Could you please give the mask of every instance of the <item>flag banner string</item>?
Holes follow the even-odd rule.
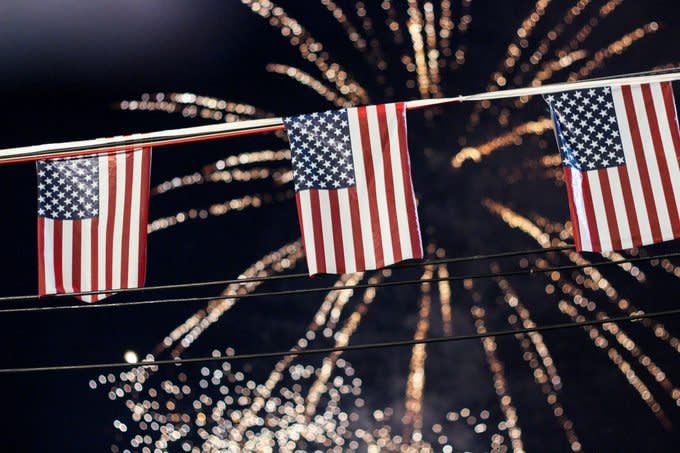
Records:
[[[511,271],[464,275],[384,282],[375,284],[364,284],[296,289],[243,294],[242,295],[234,294],[229,295],[154,299],[128,302],[51,306],[28,307],[1,309],[0,315],[5,314],[33,312],[43,312],[114,308],[186,302],[201,302],[264,297],[322,293],[333,291],[351,290],[416,285],[446,281],[450,282],[468,280],[486,279],[500,277],[529,276],[546,273],[576,270],[628,263],[644,262],[659,259],[664,259],[680,257],[680,252],[663,254],[653,256],[632,258],[579,265],[571,265],[542,268],[532,267],[525,269]]]
[[[15,302],[50,297],[71,297],[106,294],[122,294],[155,291],[159,290],[193,288],[220,285],[259,283],[278,280],[291,280],[309,277],[309,273],[301,273],[260,277],[253,277],[173,284],[131,288],[122,288],[106,290],[78,292],[59,293],[46,296],[41,296],[37,294],[0,297],[0,302]],[[453,264],[530,255],[573,250],[575,245],[566,245],[557,247],[541,248],[494,253],[495,254],[477,255],[427,260],[421,260],[403,263],[385,268],[394,270],[443,264]]]
[[[422,344],[451,343],[493,337],[499,337],[524,334],[536,332],[545,332],[622,322],[636,322],[646,319],[675,316],[680,314],[680,309],[635,314],[627,316],[611,317],[593,320],[545,325],[526,328],[502,330],[469,335],[447,336],[360,344],[341,347],[318,348],[295,351],[280,351],[238,354],[229,356],[211,356],[157,360],[145,360],[133,363],[125,362],[95,363],[85,364],[6,368],[0,368],[0,374],[12,374],[36,372],[67,371],[119,368],[155,367],[163,365],[184,365],[202,363],[239,361],[271,358],[288,357],[370,350],[384,349]]]
[[[267,118],[169,130],[121,136],[1,149],[0,154],[0,164],[40,160],[48,158],[60,158],[128,151],[142,147],[155,147],[247,135],[279,131],[283,129],[283,118]],[[522,88],[503,90],[444,98],[405,101],[406,110],[410,110],[457,102],[471,102],[548,94],[567,90],[600,87],[604,85],[617,86],[633,83],[663,82],[680,80],[680,68],[676,68],[578,81]]]

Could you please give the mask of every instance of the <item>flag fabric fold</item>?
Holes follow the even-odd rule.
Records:
[[[314,113],[284,118],[285,130],[290,140],[298,216],[310,274],[355,272],[380,268],[403,260],[421,258],[423,254],[414,191],[411,177],[404,102],[361,107]]]
[[[655,82],[569,91],[543,96],[550,108],[554,123],[557,142],[561,151],[575,241],[578,250],[601,252],[631,248],[680,238],[680,133],[671,82]]]
[[[38,186],[38,249],[39,291],[40,296],[51,294],[96,291],[139,287],[144,285],[146,267],[146,246],[151,148],[141,148],[133,151],[78,158],[51,159],[37,162]],[[105,298],[109,294],[79,295],[84,302],[94,302]]]

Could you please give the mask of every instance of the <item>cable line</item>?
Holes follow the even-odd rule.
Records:
[[[264,277],[255,277],[220,280],[151,286],[136,288],[126,288],[92,291],[62,293],[49,295],[43,297],[54,297],[77,296],[109,294],[120,294],[171,289],[192,288],[218,285],[241,284],[256,282],[264,282],[278,280],[289,280],[309,277],[309,273],[295,273],[297,274],[276,275]],[[441,264],[451,264],[504,258],[535,254],[570,250],[574,249],[575,245],[567,245],[558,247],[532,249],[528,250],[503,252],[492,254],[447,258],[432,260],[424,260],[398,264],[387,268],[395,270],[399,269]],[[8,296],[0,297],[0,302],[6,302],[37,299],[42,298],[37,294],[32,295]]]
[[[186,302],[216,301],[220,300],[307,294],[335,291],[413,285],[424,283],[433,283],[443,281],[460,281],[468,279],[480,279],[500,277],[527,276],[534,274],[575,270],[627,263],[643,262],[658,259],[680,257],[680,252],[668,254],[608,261],[583,265],[572,265],[544,268],[531,268],[512,271],[444,277],[436,277],[425,279],[406,280],[385,282],[376,284],[365,284],[297,289],[293,290],[285,290],[256,293],[226,295],[159,299],[144,300],[140,301],[76,305],[32,307],[1,309],[0,315],[14,313],[98,309]]]
[[[448,336],[361,344],[338,347],[319,348],[296,351],[281,351],[239,354],[231,356],[214,356],[145,361],[136,363],[120,362],[46,366],[34,367],[0,368],[0,374],[10,374],[34,372],[65,371],[84,370],[107,368],[124,368],[169,365],[177,365],[216,362],[225,362],[241,360],[254,360],[258,359],[333,353],[392,348],[421,344],[450,343],[490,337],[498,337],[537,332],[543,332],[620,322],[633,322],[646,319],[680,315],[680,309],[670,310],[576,322],[553,324],[528,328],[503,330],[483,333],[457,336]]]

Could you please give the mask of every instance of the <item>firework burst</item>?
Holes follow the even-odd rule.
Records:
[[[485,396],[472,407],[459,407],[459,393],[433,404],[427,393],[428,348],[414,345],[408,361],[402,365],[404,400],[380,407],[366,392],[361,370],[337,352],[318,361],[294,356],[312,344],[344,346],[359,334],[361,324],[387,307],[396,293],[370,288],[362,292],[347,289],[328,292],[319,304],[306,329],[290,346],[290,354],[272,366],[230,362],[233,347],[212,350],[214,356],[225,357],[221,366],[164,370],[141,366],[128,372],[97,376],[89,386],[107,389],[110,400],[123,403],[127,411],[112,423],[118,434],[111,451],[272,451],[318,450],[333,451],[524,451],[536,436],[529,404],[512,395],[522,383],[535,384],[543,399],[532,403],[553,417],[543,423],[560,429],[562,440],[550,444],[576,452],[588,447],[580,431],[578,414],[558,365],[563,356],[539,333],[515,335],[513,346],[485,337],[474,359],[485,366]],[[284,77],[321,101],[340,108],[384,97],[437,97],[458,94],[464,87],[452,84],[475,57],[469,50],[469,34],[475,9],[472,0],[352,2],[319,1],[327,20],[341,26],[347,43],[358,53],[361,68],[369,67],[377,83],[375,92],[332,57],[328,47],[280,5],[268,0],[241,0],[247,8],[267,21],[303,59],[290,65],[271,61],[265,70],[278,80]],[[568,273],[553,272],[520,288],[502,277],[483,284],[467,280],[460,288],[443,281],[437,285],[424,282],[407,297],[417,302],[412,338],[425,338],[440,324],[442,334],[452,335],[462,326],[483,334],[498,320],[516,328],[530,328],[555,315],[581,322],[588,317],[606,318],[616,312],[631,314],[643,312],[596,268]],[[577,80],[589,76],[654,33],[662,31],[657,21],[644,22],[623,34],[609,33],[606,46],[591,42],[594,30],[628,6],[623,0],[571,2],[561,13],[550,0],[537,0],[519,25],[502,57],[488,79],[487,90],[528,83],[534,87],[555,79]],[[289,201],[293,196],[285,136],[277,136],[283,141],[279,150],[260,150],[232,155],[156,185],[151,193],[156,197],[188,186],[233,184],[246,192],[255,180],[269,184],[269,191],[239,195],[223,202],[187,208],[178,213],[153,220],[148,226],[151,233],[192,221],[208,221],[214,217]],[[603,355],[598,366],[611,367],[665,430],[670,430],[680,395],[665,364],[641,345],[665,344],[676,361],[680,340],[660,321],[645,320],[635,327],[612,323],[584,328],[588,343]],[[436,180],[460,177],[499,150],[521,146],[530,151],[549,147],[543,136],[552,125],[528,98],[492,103],[485,101],[473,105],[458,142],[463,148],[417,154],[437,167]],[[120,110],[161,111],[210,121],[232,121],[273,115],[250,104],[185,93],[155,93],[119,103]],[[238,302],[238,296],[258,290],[258,283],[232,284],[221,293],[229,298],[212,301],[177,326],[144,358],[179,357]],[[569,222],[551,221],[533,205],[525,216],[490,196],[472,201],[483,205],[478,223],[501,221],[501,228],[518,229],[545,248],[567,244],[572,234]],[[555,198],[564,198],[558,188],[563,183],[558,156],[543,152],[537,157],[522,161],[512,182],[548,182]],[[303,254],[298,240],[267,254],[243,271],[242,277],[263,277],[286,272],[300,265]],[[665,260],[651,262],[648,269],[622,263],[613,279],[643,286],[663,273],[680,279],[680,266]],[[455,224],[446,221],[446,232],[428,228],[428,239],[443,245],[427,247],[431,256],[446,257],[443,247],[461,249],[441,235],[454,233]],[[572,250],[531,261],[538,268],[563,263],[588,264],[590,259]],[[335,286],[355,286],[361,282],[376,283],[395,276],[388,271],[340,276]],[[422,185],[421,210],[424,225],[430,225],[428,199],[440,196]],[[445,265],[425,267],[421,278],[448,277],[452,271]],[[529,371],[522,382],[508,364]],[[524,257],[516,264],[526,268],[531,262]],[[541,291],[540,307],[535,304],[537,286]],[[443,154],[451,166],[437,165]],[[491,263],[492,272],[501,269],[500,263]],[[649,67],[667,62],[649,61]],[[608,255],[613,261],[625,255]]]

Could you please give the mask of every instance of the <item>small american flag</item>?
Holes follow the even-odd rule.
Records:
[[[38,239],[39,295],[69,292],[83,292],[143,286],[145,275],[147,222],[151,149],[138,149],[133,151],[90,157],[46,160],[37,162],[38,184]],[[80,296],[86,303],[104,299],[105,294]]]
[[[575,240],[577,249],[587,251],[607,251],[625,249],[680,238],[680,134],[671,82],[661,82],[567,91],[545,96],[553,117],[556,135],[565,166],[565,176]]]
[[[379,268],[407,259],[422,258],[422,248],[407,145],[405,109],[403,102],[383,105],[342,109],[284,118],[284,124],[291,144],[294,179],[299,220],[310,274],[355,272]]]

